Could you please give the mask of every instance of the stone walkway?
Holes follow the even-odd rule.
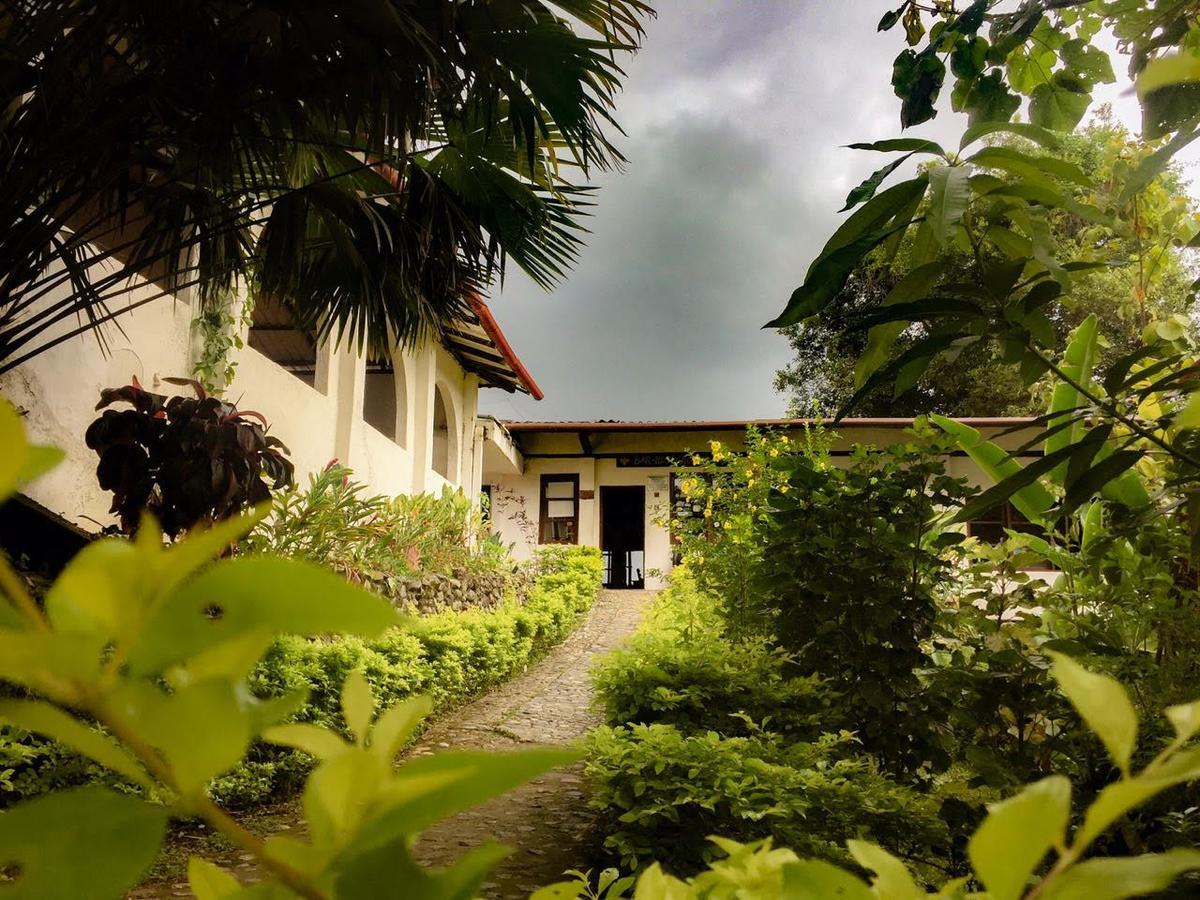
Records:
[[[585,619],[569,637],[530,670],[441,720],[427,731],[409,753],[422,754],[448,748],[475,748],[501,750],[574,744],[597,723],[588,673],[594,657],[615,648],[634,631],[653,591],[603,591]],[[415,850],[419,861],[430,866],[446,864],[487,840],[498,840],[514,849],[512,854],[500,864],[484,891],[486,898],[523,898],[539,886],[561,879],[563,871],[586,864],[586,844],[593,820],[581,782],[580,765],[551,772],[494,801],[436,824],[423,835]],[[189,895],[178,884],[141,888],[131,896],[141,900]],[[250,875],[251,863],[242,862],[239,875]]]

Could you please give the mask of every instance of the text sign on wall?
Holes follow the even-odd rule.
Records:
[[[658,468],[687,466],[690,460],[690,456],[685,454],[657,453],[640,453],[618,456],[616,460],[617,468]],[[709,454],[698,454],[705,456]]]

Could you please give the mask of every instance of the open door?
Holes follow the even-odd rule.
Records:
[[[645,491],[644,486],[600,486],[601,547],[604,564],[604,587],[616,589],[640,589],[644,587]]]

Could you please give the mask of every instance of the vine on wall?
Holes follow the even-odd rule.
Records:
[[[205,310],[200,311],[193,322],[193,328],[198,336],[200,345],[192,371],[193,377],[211,393],[219,393],[231,384],[236,373],[237,362],[230,358],[232,352],[243,349],[245,343],[242,336],[251,325],[254,307],[253,298],[248,295],[240,297],[233,291],[229,291]]]

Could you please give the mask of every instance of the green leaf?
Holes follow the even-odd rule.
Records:
[[[550,750],[531,750],[515,753],[493,753],[478,751],[448,751],[409,760],[399,772],[408,779],[443,779],[442,784],[420,795],[402,798],[372,821],[372,836],[380,840],[399,834],[417,834],[434,822],[503,794],[550,769],[576,761],[579,754],[572,751]]]
[[[150,675],[247,633],[266,631],[303,634],[350,633],[372,638],[401,620],[396,612],[384,598],[352,586],[336,574],[315,565],[295,560],[266,557],[243,557],[219,562],[185,583],[163,603],[142,631],[129,656],[130,670],[136,675]]]
[[[1135,85],[1138,96],[1144,99],[1150,94],[1163,88],[1183,84],[1200,82],[1200,57],[1191,53],[1179,53],[1150,60],[1138,77]]]
[[[1179,875],[1200,869],[1200,850],[1179,848],[1159,854],[1146,854],[1134,857],[1090,859],[1076,864],[1051,882],[1042,896],[1047,900],[1123,900],[1127,898],[1148,896],[1166,890]]]
[[[945,158],[947,154],[940,144],[930,140],[915,138],[896,138],[867,143],[852,143],[846,146],[850,149],[884,152],[906,151],[910,153],[931,153]]]
[[[910,153],[896,159],[877,170],[848,194],[845,205],[840,212],[846,211],[874,196],[876,191],[885,178],[908,159],[912,154]]]
[[[375,698],[361,670],[355,669],[348,675],[343,683],[341,697],[343,718],[351,732],[355,737],[360,747],[365,745],[366,739],[375,708]]]
[[[1118,201],[1121,206],[1131,202],[1135,195],[1141,192],[1156,178],[1164,172],[1176,154],[1200,137],[1200,129],[1189,130],[1185,129],[1180,131],[1167,143],[1141,161],[1137,168],[1125,183]]]
[[[247,534],[270,514],[272,504],[268,502],[260,504],[248,512],[190,531],[184,540],[178,541],[163,553],[160,566],[158,590],[164,593],[170,592],[199,569],[221,555],[242,537]]]
[[[1077,166],[1070,162],[1046,155],[1034,156],[1009,147],[996,146],[982,148],[964,161],[982,167],[1007,171],[1036,183],[1040,180],[1044,181],[1044,175],[1050,175],[1087,187],[1092,185],[1091,179]]]
[[[1018,96],[1009,91],[1002,79],[998,70],[977,78],[972,81],[960,81],[954,93],[958,110],[967,112],[970,125],[996,122],[1005,123],[1015,114],[1020,107],[1021,102]]]
[[[429,715],[432,708],[432,701],[427,697],[416,697],[397,703],[380,715],[374,726],[371,736],[371,750],[390,763],[415,731],[420,722]]]
[[[976,141],[986,136],[1000,132],[1012,134],[1022,137],[1049,149],[1060,149],[1062,142],[1060,137],[1051,131],[1029,123],[997,122],[985,122],[969,127],[964,133],[960,141],[960,152]]]
[[[78,700],[69,682],[94,683],[99,676],[101,656],[105,646],[104,640],[93,635],[73,635],[31,630],[27,631],[0,631],[0,678],[22,685],[70,705]]]
[[[247,706],[236,693],[233,682],[215,679],[166,694],[154,685],[145,682],[127,683],[117,693],[116,704],[143,740],[160,751],[170,766],[180,791],[187,796],[195,796],[216,776],[232,768],[241,760],[249,746],[253,731]]]
[[[216,865],[198,857],[193,856],[188,859],[188,883],[197,900],[223,900],[234,895],[241,890],[241,885],[232,874]]]
[[[1119,769],[1127,776],[1136,741],[1138,725],[1136,712],[1123,686],[1110,676],[1089,672],[1068,656],[1051,652],[1054,662],[1053,673],[1063,692],[1089,727],[1101,740]]]
[[[264,730],[262,734],[263,740],[280,745],[293,747],[307,753],[320,760],[330,759],[347,751],[352,747],[340,735],[333,731],[316,725],[305,723],[291,723],[271,727]]]
[[[6,499],[22,486],[55,467],[65,456],[58,448],[35,446],[28,443],[21,418],[11,404],[5,398],[0,398],[0,486],[0,502]]]
[[[1060,70],[1056,72],[1050,82],[1038,85],[1032,93],[1029,110],[1032,123],[1049,129],[1066,132],[1074,130],[1086,112],[1091,100],[1091,94],[1086,83]]]
[[[1007,61],[1007,71],[1009,83],[1020,93],[1028,95],[1051,80],[1056,58],[1053,50],[1034,43],[1024,47],[1019,47],[1010,54]]]
[[[1070,814],[1071,783],[1063,776],[1052,776],[1027,786],[1017,795],[990,806],[988,815],[968,842],[968,854],[974,870],[987,889],[992,900],[1017,900],[1022,896],[1035,869],[1052,848],[1063,843]]]
[[[860,388],[870,376],[887,361],[892,345],[909,324],[904,321],[896,321],[874,326],[869,330],[867,346],[856,362],[855,371],[855,385]],[[939,260],[912,269],[886,296],[881,306],[886,307],[911,302],[927,295],[937,283],[944,271],[944,264]]]
[[[44,702],[9,699],[0,701],[0,719],[25,730],[51,738],[75,750],[146,788],[150,788],[154,785],[138,761],[134,758],[117,742],[58,708]]]
[[[1085,387],[1090,384],[1098,346],[1098,317],[1092,313],[1072,332],[1060,367],[1064,373],[1076,383]],[[1061,380],[1055,385],[1047,412],[1047,426],[1051,428],[1075,415],[1075,411],[1089,402],[1072,384]],[[1083,432],[1083,424],[1077,421],[1073,426],[1058,431],[1047,438],[1044,447],[1044,453],[1050,454],[1079,441]],[[1056,472],[1055,477],[1061,480],[1065,468]]]
[[[941,246],[945,247],[950,241],[961,220],[966,209],[969,195],[968,168],[961,166],[939,166],[929,173],[930,194],[927,218],[935,238]]]
[[[480,895],[480,890],[490,870],[511,851],[497,844],[488,844],[471,851],[445,869],[433,871],[420,867],[413,861],[406,842],[402,840],[370,847],[339,862],[336,871],[336,896],[380,900],[473,900]]]
[[[112,538],[91,542],[75,556],[49,589],[45,599],[46,612],[55,629],[64,634],[93,634],[102,638],[121,638],[129,629],[129,624],[137,622],[136,610],[142,605],[144,593],[140,554],[134,544],[126,540]]]
[[[945,77],[945,64],[934,54],[925,53],[919,54],[907,48],[894,60],[892,80],[895,95],[902,99],[901,119],[902,127],[907,128],[932,119],[937,113],[934,105]]]
[[[782,896],[799,900],[817,899],[840,900],[873,900],[878,896],[858,878],[831,864],[820,860],[802,860],[785,865],[782,872],[784,888]]]
[[[1094,83],[1112,83],[1117,80],[1108,54],[1093,44],[1080,38],[1076,38],[1066,42],[1059,50],[1059,55],[1066,67],[1076,76],[1086,81]]]
[[[999,484],[1019,473],[1022,468],[1019,462],[1010,456],[1008,452],[996,444],[983,439],[979,431],[965,424],[934,413],[930,419],[952,437],[973,462],[995,483]],[[1034,482],[1014,492],[1010,499],[1014,506],[1032,522],[1042,521],[1054,503],[1054,498],[1042,485]]]
[[[1176,734],[1176,742],[1180,744],[1190,739],[1200,732],[1200,699],[1189,703],[1174,705],[1167,708],[1165,713]]]
[[[27,900],[117,900],[137,884],[154,859],[164,836],[168,816],[164,808],[93,785],[56,792],[18,805],[0,815],[0,865],[18,872],[11,882],[0,885],[0,897]]]
[[[851,855],[857,863],[875,875],[872,881],[872,886],[881,900],[917,900],[926,896],[926,892],[919,888],[904,863],[877,845],[861,840],[849,840],[846,845]]]
[[[1064,505],[1067,511],[1073,510],[1115,481],[1145,456],[1142,450],[1122,450],[1104,456],[1077,478],[1068,482]]]

